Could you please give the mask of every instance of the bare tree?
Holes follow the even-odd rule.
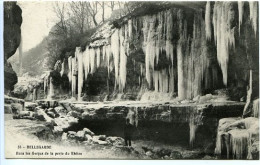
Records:
[[[98,3],[100,6],[102,10],[102,22],[104,22],[105,18],[104,19],[105,13],[105,2],[103,0],[102,2],[98,2]]]
[[[112,9],[110,10],[113,11],[115,7],[115,1],[109,1],[111,2],[107,2],[107,6]]]
[[[87,8],[88,6],[88,11],[90,15],[92,18],[94,25],[97,26],[98,24],[96,20],[96,16],[98,11],[98,2],[96,1],[94,2],[86,2]]]
[[[89,20],[89,14],[88,3],[90,2],[82,1],[71,1],[73,2],[69,3],[70,9],[71,9],[70,18],[79,29],[81,34],[83,34],[85,30],[89,28],[90,27]]]
[[[65,35],[63,36],[67,38],[68,34],[68,30],[66,18],[66,8],[65,3],[61,2],[57,2],[59,1],[55,2],[54,1],[53,10],[55,13],[58,19],[59,19],[57,24],[56,25],[57,29],[56,27],[55,33],[59,35]]]

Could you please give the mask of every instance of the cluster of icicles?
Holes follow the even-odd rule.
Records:
[[[167,92],[172,93],[178,90],[178,97],[181,99],[190,99],[201,94],[203,88],[214,88],[214,82],[217,82],[217,70],[213,67],[212,71],[209,71],[209,66],[210,60],[207,54],[209,53],[206,45],[205,24],[202,13],[198,12],[194,15],[193,30],[193,36],[188,36],[188,31],[187,22],[184,18],[183,12],[180,10],[167,10],[154,15],[143,17],[143,36],[144,34],[143,50],[145,54],[145,76],[149,85],[153,87],[155,92]],[[158,70],[157,66],[160,61],[161,56],[165,56],[170,63],[168,66]],[[172,36],[179,36],[178,40]]]
[[[234,27],[232,30],[229,25],[231,12],[230,7],[230,2],[217,2],[214,4],[213,15],[211,15],[211,4],[207,1],[205,15],[205,20],[201,12],[194,12],[193,32],[192,36],[188,35],[188,30],[187,21],[181,10],[172,9],[154,14],[130,19],[125,25],[118,29],[115,29],[110,38],[109,44],[98,47],[88,47],[82,52],[78,47],[75,53],[75,57],[69,57],[68,61],[69,71],[68,75],[72,90],[72,96],[76,98],[76,87],[78,92],[78,100],[80,100],[84,82],[88,78],[88,74],[93,74],[102,62],[107,66],[108,74],[114,70],[115,76],[115,89],[122,93],[126,85],[127,67],[126,67],[130,49],[129,44],[132,38],[138,30],[137,28],[141,28],[143,36],[142,48],[145,55],[145,64],[140,64],[141,74],[138,81],[141,82],[141,76],[144,75],[150,89],[152,89],[156,92],[172,93],[178,91],[178,97],[181,99],[190,99],[202,94],[203,89],[214,89],[217,84],[219,79],[218,75],[217,66],[210,65],[212,58],[208,56],[210,53],[207,46],[207,40],[211,40],[212,31],[211,22],[213,25],[214,37],[217,50],[217,59],[222,71],[223,79],[223,83],[227,86],[228,75],[227,71],[228,69],[229,53],[230,49],[235,48],[235,44]],[[257,23],[257,2],[250,2],[250,18],[256,33]],[[239,26],[243,22],[243,2],[238,2],[239,16]],[[165,56],[168,63],[162,67],[157,66]],[[142,27],[137,26],[137,22],[142,24]]]
[[[52,77],[50,77],[50,73],[48,73],[44,76],[43,80],[44,88],[44,95],[48,97],[47,98],[48,100],[52,100],[52,98],[54,95],[54,87],[52,81]]]
[[[231,28],[230,22],[232,21],[232,17],[234,10],[231,10],[231,4],[234,2],[230,2],[226,1],[228,2],[215,2],[212,19],[213,26],[215,43],[217,47],[217,58],[221,68],[223,76],[223,81],[224,85],[227,85],[228,74],[228,70],[229,54],[230,49],[235,49],[235,38],[234,34],[235,30],[235,27]],[[250,18],[252,26],[256,35],[257,31],[258,15],[258,2],[256,1],[251,1],[249,2],[250,14]],[[205,28],[206,32],[206,36],[208,40],[211,40],[211,11],[210,2],[208,1],[206,5],[205,18],[206,26]],[[239,34],[240,32],[240,27],[243,22],[244,6],[244,2],[239,0],[238,4],[239,26]]]
[[[95,73],[96,69],[100,67],[102,62],[107,67],[108,73],[108,77],[110,72],[114,69],[115,73],[115,89],[118,89],[121,93],[124,90],[126,82],[126,72],[127,58],[129,51],[129,46],[128,39],[131,35],[131,20],[125,26],[115,30],[111,37],[111,45],[105,45],[101,47],[87,47],[85,51],[82,52],[80,48],[76,48],[75,57],[68,57],[68,69],[69,67],[68,75],[69,81],[71,85],[72,95],[74,98],[76,94],[76,89],[78,86],[78,97],[77,95],[78,100],[82,100],[82,96],[81,96],[84,83],[87,79],[89,74]]]
[[[233,158],[234,159],[252,159],[252,155],[253,145],[258,144],[256,145],[260,145],[255,141],[259,138],[259,118],[249,117],[247,118],[238,120],[233,118],[225,118],[220,120],[219,123],[215,153],[218,155],[222,155],[222,157],[225,152],[226,154],[227,159]],[[236,128],[237,126],[241,127],[242,126],[245,128]]]
[[[143,16],[143,33],[144,35],[143,50],[145,54],[145,70],[146,68],[145,76],[148,83],[151,88],[153,82],[154,91],[159,92],[174,92],[174,82],[176,67],[173,66],[174,58],[174,46],[172,42],[173,27],[173,23],[172,14],[171,10],[168,11],[149,16]],[[159,70],[155,70],[155,65],[158,65],[160,56],[164,51],[168,61],[172,64],[164,69]]]

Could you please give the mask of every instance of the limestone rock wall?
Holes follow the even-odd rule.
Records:
[[[7,63],[7,59],[13,55],[16,51],[20,44],[21,36],[21,29],[20,29],[22,22],[22,11],[20,7],[15,3],[17,2],[4,2],[4,66],[4,71],[5,89],[5,93],[7,93],[13,89],[14,83],[15,85],[17,81],[17,77],[16,74],[13,70],[11,65]]]
[[[249,86],[249,75],[250,70],[258,71],[258,31],[256,27],[258,26],[257,18],[258,2],[246,2],[242,3],[232,2],[208,2],[204,8],[189,9],[172,5],[170,7],[158,10],[152,10],[153,7],[149,6],[149,10],[154,11],[150,14],[145,13],[136,15],[132,13],[116,21],[108,22],[101,26],[91,38],[90,44],[86,45],[86,49],[77,48],[74,56],[70,56],[68,60],[64,60],[63,63],[67,63],[68,71],[67,76],[70,82],[72,95],[80,100],[84,99],[84,95],[107,95],[111,98],[115,99],[115,95],[125,98],[131,98],[136,99],[147,90],[157,92],[168,93],[172,96],[177,96],[181,99],[191,99],[199,95],[211,93],[216,89],[227,88],[229,97],[233,100],[239,101],[247,95],[247,86]],[[259,83],[258,76],[254,73],[253,85]],[[258,98],[258,92],[254,91],[254,98]],[[145,8],[145,4],[141,7]]]

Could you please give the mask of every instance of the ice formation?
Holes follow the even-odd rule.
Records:
[[[43,79],[44,85],[44,96],[48,96],[47,95],[48,81],[48,77],[46,75]]]
[[[126,72],[127,58],[126,49],[125,51],[126,41],[125,43],[126,38],[124,37],[124,33],[127,34],[122,28],[121,28],[119,32],[120,46],[120,56],[119,73],[119,91],[122,92],[125,87],[126,79]]]
[[[258,21],[258,1],[249,1],[250,15],[250,19],[252,23],[252,24],[255,34],[256,35],[258,27],[257,25]]]
[[[50,77],[49,84],[49,92],[47,98],[49,100],[51,100],[54,95],[54,89],[52,81],[52,77]]]
[[[82,54],[82,60],[83,70],[79,59],[72,67],[73,58],[68,59],[69,69],[68,77],[71,83],[77,81],[73,80],[73,69],[77,63],[78,76],[78,93],[81,93],[84,83],[87,79],[89,74],[94,74],[101,65],[107,68],[107,73],[109,78],[111,71],[115,75],[114,90],[123,94],[126,84],[128,59],[131,59],[135,66],[140,66],[140,74],[136,78],[140,86],[147,83],[150,91],[172,93],[177,92],[180,99],[191,99],[196,96],[201,94],[208,89],[215,89],[219,83],[218,70],[218,66],[212,65],[214,54],[210,53],[211,49],[208,45],[207,40],[211,40],[213,37],[212,31],[214,31],[214,37],[217,53],[217,60],[220,66],[222,73],[224,86],[228,84],[228,72],[229,54],[235,47],[235,43],[234,28],[231,28],[232,19],[229,15],[234,15],[232,8],[232,2],[216,2],[212,11],[213,3],[207,2],[204,15],[202,11],[196,11],[192,16],[193,23],[187,22],[186,13],[182,10],[171,9],[153,14],[132,18],[127,21],[119,28],[115,28],[106,36],[108,41],[103,44],[95,45],[96,41],[87,46],[86,50]],[[142,64],[134,59],[130,58],[130,44],[136,36],[139,37],[141,33],[142,38],[140,44],[145,56],[144,63]],[[256,20],[257,3],[250,3],[250,18],[254,27],[256,27]],[[244,2],[238,2],[239,27],[242,23],[244,10]],[[72,88],[75,94],[75,83]],[[132,68],[135,71],[137,67]]]
[[[210,1],[207,1],[205,13],[205,26],[206,36],[207,40],[211,40],[211,8]]]
[[[253,101],[253,113],[254,117],[259,118],[259,98]]]
[[[75,54],[75,55],[77,62],[78,70],[77,68],[78,72],[78,80],[77,78],[78,82],[78,100],[82,100],[81,97],[82,90],[84,78],[83,67],[83,53],[79,50],[81,49],[77,48]]]
[[[120,45],[119,35],[119,31],[118,29],[112,34],[111,39],[111,48],[113,56],[114,65],[115,73],[115,84],[116,84],[120,83],[118,82],[119,72],[119,59],[120,49],[119,51],[120,46],[119,43]]]
[[[198,126],[202,124],[202,116],[199,109],[193,110],[195,109],[189,109],[189,130],[190,128],[189,133],[190,131],[189,139],[190,147],[193,148],[195,143],[196,136],[196,132],[198,128]]]
[[[238,7],[239,21],[239,35],[240,33],[240,27],[242,23],[243,19],[244,7],[244,2],[242,1],[238,1]]]
[[[90,71],[90,66],[89,61],[90,63],[90,57],[89,48],[86,48],[86,49],[83,53],[82,61],[83,60],[84,75],[85,80],[87,80],[88,75]]]
[[[63,60],[61,67],[60,75],[63,76],[63,75],[65,71],[65,64]]]
[[[72,97],[75,97],[76,93],[76,87],[77,83],[76,85],[77,79],[76,80],[77,72],[77,65],[75,57],[74,56],[71,60],[71,70],[72,68],[71,72],[72,70],[71,74],[71,78],[72,76],[71,81],[72,93]]]
[[[235,47],[234,27],[232,30],[230,27],[231,18],[228,16],[231,14],[230,5],[233,2],[216,2],[214,6],[213,20],[214,34],[215,41],[217,48],[217,59],[221,68],[223,76],[223,81],[224,85],[227,85],[228,72],[229,52],[230,49]]]
[[[174,80],[174,75],[175,77],[174,70],[174,46],[172,42],[173,37],[173,30],[174,32],[173,25],[174,23],[172,17],[172,10],[167,10],[169,11],[159,13],[155,15],[151,16],[147,16],[143,17],[143,30],[144,38],[143,49],[145,53],[145,76],[148,83],[150,87],[154,87],[156,92],[173,92],[174,88],[174,81],[168,81],[170,80]],[[166,58],[170,61],[171,65],[168,67],[160,70],[156,70],[155,67],[158,65],[160,57],[163,53],[164,51]],[[167,24],[164,23],[167,21]],[[155,23],[158,22],[158,25]]]
[[[254,138],[255,140],[258,138],[259,134],[258,130],[259,130],[259,122],[257,118],[251,117],[249,117],[244,119],[238,118],[224,118],[219,121],[218,131],[217,138],[215,153],[218,155],[222,155],[224,150],[226,154],[227,158],[240,159],[252,159],[252,156],[250,150],[254,142]]]
[[[100,58],[101,54],[99,46],[98,49],[97,47],[95,51],[96,53],[97,59],[96,63],[97,69],[100,65],[101,61],[100,62],[101,58],[100,60],[101,56]]]

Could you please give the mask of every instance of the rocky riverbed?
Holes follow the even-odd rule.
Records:
[[[213,159],[215,157],[207,156],[200,150],[190,150],[187,148],[180,146],[168,145],[152,141],[138,140],[134,140],[131,148],[127,147],[108,144],[89,143],[71,138],[71,140],[61,140],[55,139],[51,133],[48,126],[46,126],[46,122],[37,120],[21,119],[20,120],[14,119],[12,114],[5,114],[5,140],[6,148],[5,153],[7,158],[17,157],[18,158],[39,158],[39,156],[42,158],[46,157],[45,155],[41,155],[42,151],[41,149],[29,149],[28,146],[51,146],[51,150],[46,150],[54,152],[54,155],[48,155],[47,158],[85,158],[108,159],[199,159],[203,158],[208,159]],[[19,153],[30,152],[33,151],[35,155],[19,155]],[[17,148],[20,144],[21,145],[26,148],[19,150]],[[64,153],[65,151],[71,154],[66,156]],[[120,139],[122,138],[116,137]]]
[[[225,117],[239,117],[242,112],[244,104],[235,102],[221,103],[206,103],[202,104],[188,103],[184,104],[167,102],[155,103],[125,102],[116,103],[116,102],[99,103],[83,102],[76,102],[49,100],[39,100],[35,102],[25,102],[20,99],[5,97],[5,119],[6,141],[6,153],[7,157],[24,157],[33,158],[38,154],[30,155],[24,155],[22,151],[17,153],[17,147],[23,145],[21,149],[28,153],[40,145],[51,146],[50,152],[55,151],[54,155],[40,155],[44,158],[68,158],[92,158],[127,159],[215,159],[215,146],[219,143],[219,134],[216,127],[221,126],[221,119],[219,124],[218,119]],[[131,122],[135,127],[133,138],[132,147],[125,147],[123,129],[125,118],[130,118]],[[67,151],[70,155],[66,154]]]

